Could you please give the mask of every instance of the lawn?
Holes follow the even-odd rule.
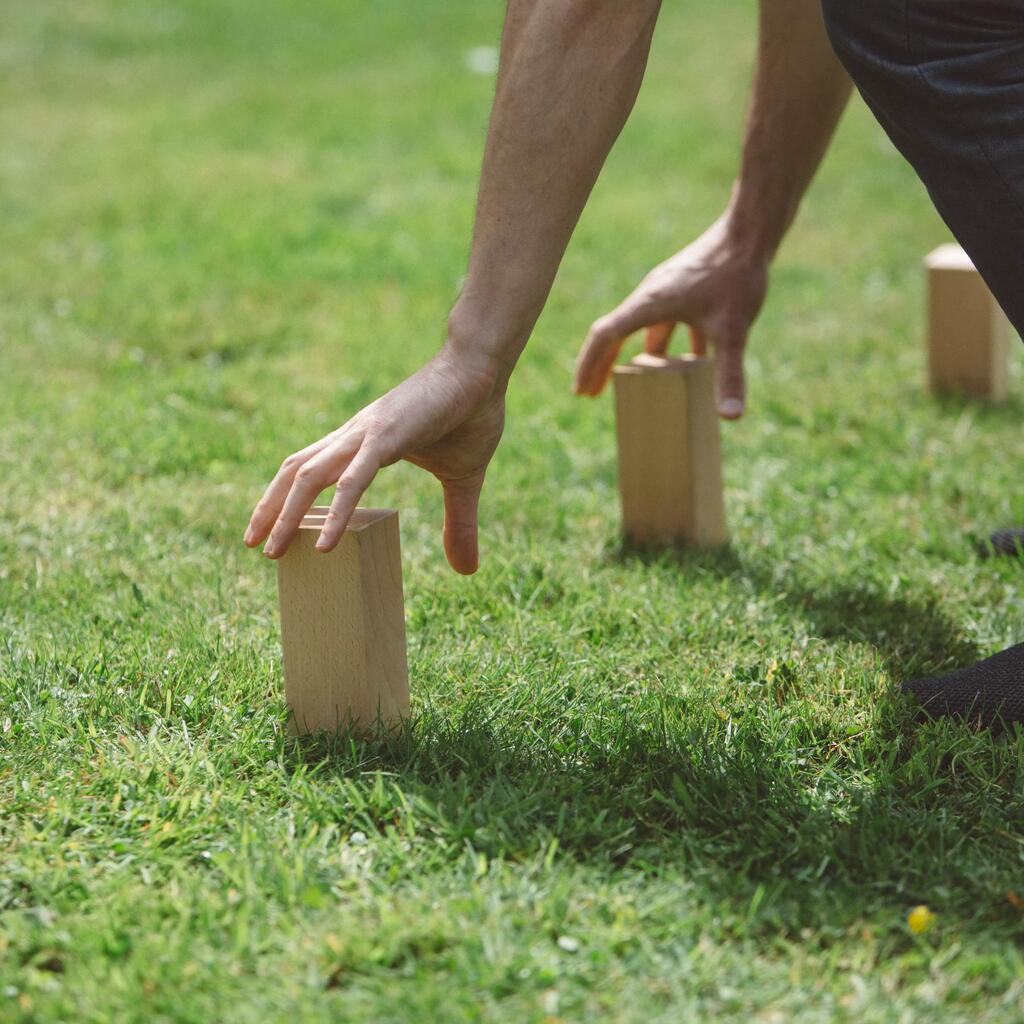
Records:
[[[340,423],[434,352],[462,275],[493,78],[474,49],[496,44],[503,5],[433,0],[361,4],[346,0],[43,0],[0,7],[0,1021],[12,1022],[588,1021],[1020,1021],[1024,1015],[1024,732],[993,738],[947,722],[916,726],[894,683],[968,662],[1022,639],[1021,564],[977,558],[973,542],[991,528],[1024,521],[1019,465],[1024,379],[1016,352],[1011,401],[993,409],[923,393],[921,256],[948,237],[919,184],[856,101],[776,266],[771,295],[751,344],[749,416],[722,429],[731,545],[715,553],[640,559],[620,550],[611,400],[576,400],[569,391],[573,358],[590,322],[720,213],[734,169],[754,45],[754,4],[740,0],[680,0],[665,7],[639,104],[603,174],[509,394],[508,430],[485,487],[481,573],[459,579],[442,562],[438,485],[408,465],[381,473],[366,501],[401,509],[414,720],[400,738],[293,741],[286,734],[273,566],[240,543],[250,509],[282,457]],[[937,915],[929,933],[912,935],[905,919],[917,903]]]

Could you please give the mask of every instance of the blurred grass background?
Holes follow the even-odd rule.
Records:
[[[1022,919],[1013,898],[1024,851],[1021,736],[991,739],[948,724],[914,728],[891,686],[904,676],[948,669],[1021,639],[1020,565],[976,558],[971,540],[1024,517],[1019,470],[1023,375],[1015,352],[1012,401],[994,409],[923,393],[921,256],[947,236],[919,184],[856,101],[780,257],[749,357],[749,416],[722,431],[732,546],[721,553],[646,560],[620,554],[611,403],[572,399],[570,367],[588,324],[721,212],[734,172],[754,46],[755,6],[738,0],[685,0],[665,6],[640,101],[602,176],[510,392],[508,429],[485,488],[482,572],[463,581],[442,564],[438,487],[408,465],[382,472],[367,501],[401,508],[415,723],[399,741],[295,746],[284,737],[273,569],[239,543],[250,509],[282,457],[342,422],[434,352],[463,271],[493,77],[474,68],[473,49],[497,45],[502,4],[49,0],[0,7],[0,790],[0,1020],[676,1020],[687,1017],[769,1020],[1020,1020]],[[908,935],[904,916],[919,901],[937,911],[939,926],[924,939]]]

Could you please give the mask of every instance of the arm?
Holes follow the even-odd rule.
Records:
[[[660,0],[511,0],[503,33],[501,63],[483,165],[467,283],[450,317],[448,339],[434,360],[334,432],[286,459],[253,513],[244,542],[254,547],[270,535],[264,552],[273,559],[283,554],[308,508],[325,487],[338,485],[317,548],[326,551],[336,546],[361,495],[380,468],[404,458],[433,473],[443,485],[445,510],[445,550],[454,569],[469,574],[477,568],[477,508],[486,468],[501,436],[506,383],[541,311],[572,232],[607,154],[632,108],[643,74]]]
[[[717,352],[719,414],[732,420],[743,414],[745,395],[742,361],[748,333],[764,301],[770,264],[821,161],[851,91],[851,84],[826,38],[819,0],[761,0],[759,51],[738,179],[725,212],[699,239],[651,271],[634,292],[613,311],[593,324],[578,359],[575,387],[578,394],[595,395],[603,389],[623,342],[631,333],[646,327],[646,351],[663,355],[677,321],[690,324],[694,350],[702,355],[709,340]]]
[[[449,341],[460,351],[473,350],[493,358],[498,378],[506,381],[542,309],[569,240],[606,157],[632,109],[643,76],[660,0],[579,0],[510,2],[502,44],[502,58],[482,172],[467,282],[449,320]]]

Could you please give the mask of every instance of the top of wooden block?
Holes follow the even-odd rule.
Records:
[[[614,372],[618,374],[637,374],[655,371],[688,372],[710,364],[712,360],[708,358],[687,354],[680,357],[663,357],[643,353],[635,357],[630,363],[616,366]]]
[[[384,509],[357,508],[353,513],[347,528],[348,531],[358,532],[388,518],[399,515],[396,509]],[[299,528],[320,531],[323,527],[325,518],[329,510],[328,506],[313,506],[302,520]]]
[[[975,268],[970,258],[959,244],[953,243],[948,243],[940,246],[927,255],[925,262],[927,269],[969,271],[973,272]]]

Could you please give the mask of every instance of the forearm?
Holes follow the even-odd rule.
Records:
[[[510,0],[503,36],[501,62],[484,159],[466,284],[449,320],[449,346],[462,357],[488,367],[502,385],[522,350],[543,307],[571,235],[607,155],[632,108],[644,71],[660,0]]]
[[[850,80],[832,50],[822,20],[820,0],[760,0],[760,44],[740,170],[725,221],[735,242],[751,250],[754,256],[771,258],[778,248],[823,157],[852,89]]]

